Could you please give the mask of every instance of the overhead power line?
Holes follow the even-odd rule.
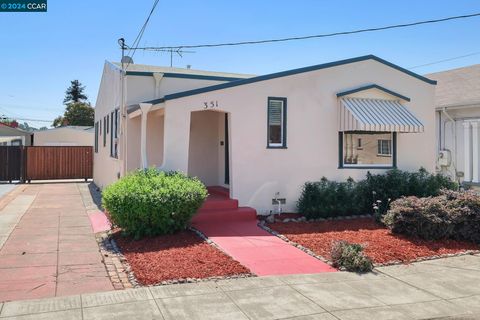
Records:
[[[181,49],[204,48],[222,47],[231,46],[251,45],[260,44],[291,41],[312,39],[317,38],[322,38],[363,33],[380,31],[400,28],[411,27],[421,25],[439,23],[454,20],[465,19],[480,16],[480,13],[473,13],[473,14],[454,16],[430,20],[419,21],[415,22],[377,27],[330,33],[293,37],[247,41],[220,43],[200,44],[190,45],[168,46],[152,47],[153,46],[139,47],[134,43],[130,49],[137,50],[146,50],[155,51],[169,49]]]
[[[134,41],[132,47],[134,48],[129,48],[128,54],[132,59],[135,54],[136,50],[136,48],[139,44],[148,24],[149,21],[155,9],[158,4],[159,0],[155,0],[153,5],[143,25]],[[125,69],[127,69],[130,64],[131,63],[128,63]]]
[[[423,67],[437,64],[450,61],[456,60],[472,56],[478,55],[480,54],[480,50],[479,52],[476,52],[464,55],[453,57],[441,60],[434,61],[432,62],[414,66],[407,68],[410,69],[414,69]]]
[[[19,121],[17,120],[25,121],[42,122],[47,122],[49,123],[54,121],[52,120],[34,119],[24,118],[12,117],[4,116],[0,116],[0,118],[11,120],[14,120]]]

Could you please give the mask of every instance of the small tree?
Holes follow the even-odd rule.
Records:
[[[82,102],[84,103],[88,103],[88,97],[84,94],[85,86],[82,85],[79,81],[80,80],[72,80],[71,83],[70,87],[66,89],[65,97],[63,102],[66,106],[72,103],[78,103]]]
[[[59,116],[55,118],[52,125],[55,127],[70,125],[83,126],[94,126],[94,110],[91,106],[87,99],[87,97],[84,93],[85,87],[77,80],[72,80],[70,87],[66,91],[64,102],[66,108],[63,116]]]

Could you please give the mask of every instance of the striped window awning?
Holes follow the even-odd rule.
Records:
[[[340,131],[368,131],[391,132],[402,132],[406,133],[413,132],[424,132],[424,125],[403,105],[399,101],[378,99],[356,98],[340,98]]]

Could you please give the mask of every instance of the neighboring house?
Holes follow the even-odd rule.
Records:
[[[438,81],[435,93],[436,129],[438,158],[437,159],[437,170],[449,174],[450,176],[466,183],[480,184],[480,64],[426,75],[428,77]]]
[[[95,126],[97,134],[94,173],[94,181],[102,188],[133,169],[154,166],[164,170],[179,170],[199,178],[208,186],[218,185],[228,187],[231,197],[239,200],[240,205],[254,207],[261,215],[276,209],[276,199],[284,200],[284,210],[294,211],[304,181],[319,180],[323,176],[334,180],[363,179],[368,171],[380,172],[397,167],[404,170],[418,170],[421,166],[432,172],[435,167],[434,81],[371,55],[255,77],[250,76],[217,74],[212,78],[202,71],[150,67],[130,65],[127,72],[125,89],[126,107],[125,121],[121,124],[121,72],[117,65],[106,62],[96,106]],[[221,83],[211,85],[214,80]]]
[[[65,126],[46,130],[34,131],[34,146],[94,146],[94,127],[88,126]]]
[[[18,128],[14,128],[4,124],[0,123],[0,146],[30,146],[32,143],[32,133],[23,130]]]

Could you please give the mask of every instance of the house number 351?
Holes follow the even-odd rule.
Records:
[[[214,108],[218,107],[218,101],[215,100],[215,101],[204,102],[204,108],[206,109],[210,108]]]

